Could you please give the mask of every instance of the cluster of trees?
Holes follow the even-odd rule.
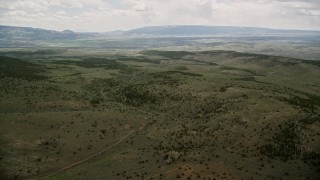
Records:
[[[320,108],[320,96],[310,95],[309,94],[307,98],[303,98],[299,96],[293,96],[289,98],[282,98],[281,100],[286,102],[296,107],[298,107],[307,112],[312,113],[316,113]]]
[[[144,53],[145,55],[156,56],[160,56],[172,59],[176,59],[177,60],[181,59],[186,56],[189,55],[195,55],[195,53],[186,51],[164,51],[152,50],[148,50],[150,51],[145,51]]]
[[[121,98],[123,102],[124,101],[127,104],[135,106],[141,106],[142,104],[149,103],[155,103],[157,100],[158,99],[156,94],[154,94],[146,88],[140,85],[132,85],[124,88],[123,88],[121,93],[123,98]]]
[[[46,71],[45,70],[45,69],[39,65],[32,63],[28,61],[18,59],[4,56],[0,56],[0,78],[8,77],[15,78],[23,79],[31,81],[42,80],[48,79],[47,78],[47,76],[40,74]]]
[[[66,60],[54,61],[52,62],[56,64],[74,65],[86,68],[97,68],[114,69],[118,69],[120,70],[128,68],[128,66],[113,59],[99,58],[86,58],[79,61]]]
[[[320,154],[316,153],[309,147],[305,145],[306,138],[304,135],[300,124],[291,122],[285,122],[284,125],[280,125],[279,128],[279,132],[274,135],[272,139],[273,139],[273,143],[264,145],[260,148],[260,152],[265,155],[271,158],[279,157],[283,160],[286,161],[290,159],[300,158],[301,159],[309,159],[320,158]]]
[[[102,103],[106,99],[133,106],[139,106],[147,104],[153,105],[162,101],[166,100],[171,101],[175,101],[181,98],[172,91],[174,87],[182,83],[183,77],[197,77],[202,76],[197,74],[177,71],[165,71],[167,72],[151,73],[137,73],[130,77],[126,75],[120,75],[116,78],[106,79],[96,79],[91,82],[91,84],[83,86],[84,90],[88,92],[87,94],[92,97],[90,102],[94,107]],[[176,75],[180,75],[177,78]]]

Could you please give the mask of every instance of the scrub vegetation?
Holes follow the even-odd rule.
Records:
[[[52,50],[19,51],[2,52],[0,59],[0,171],[1,179],[24,179],[28,178],[53,179],[248,179],[320,179],[320,71],[318,62],[284,57],[224,51],[170,51],[152,50],[120,52],[85,49],[74,49]]]

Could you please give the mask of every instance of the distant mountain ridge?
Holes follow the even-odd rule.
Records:
[[[154,37],[167,37],[171,39],[174,37],[199,37],[222,36],[261,36],[267,36],[272,35],[281,36],[285,34],[288,35],[303,35],[301,36],[310,35],[320,37],[320,31],[292,30],[281,30],[265,28],[245,27],[221,26],[188,25],[160,26],[150,26],[124,31],[119,30],[115,31],[101,33],[87,32],[74,32],[69,30],[59,31],[49,30],[37,28],[26,27],[0,26],[0,47],[29,47],[37,45],[40,46],[44,44],[49,44],[49,46],[54,46],[58,43],[61,43],[80,40],[88,40],[93,41],[111,39],[116,37],[124,38],[131,37],[135,38]]]
[[[194,25],[185,25],[163,26],[148,26],[134,29],[126,31],[121,31],[121,30],[109,32],[99,33],[86,32],[84,33],[74,32],[69,30],[59,31],[49,30],[37,28],[28,27],[24,27],[4,26],[0,25],[0,39],[25,39],[34,40],[67,39],[73,39],[89,35],[107,35],[128,36],[132,36],[136,35],[141,36],[145,35],[152,36],[192,36],[215,35],[250,35],[267,34],[294,33],[320,33],[320,31],[294,30],[271,29],[269,28],[243,27],[227,26],[216,26]]]
[[[61,42],[73,40],[80,40],[78,39],[93,37],[97,35],[96,33],[84,33],[74,32],[70,30],[59,31],[42,29],[41,28],[23,27],[4,26],[0,25],[0,47],[31,47],[37,44],[39,45],[41,44],[50,42],[51,43]]]
[[[213,26],[193,25],[178,25],[174,26],[151,26],[139,28],[123,32],[124,35],[142,35],[165,36],[187,36],[220,35],[254,35],[270,34],[293,33],[320,33],[320,31],[293,30],[272,29],[268,28],[245,27],[223,26]]]
[[[13,40],[46,40],[67,39],[72,39],[77,38],[77,33],[72,32],[74,31],[66,30],[61,32],[52,30],[48,30],[44,29],[27,27],[20,27],[4,26],[0,26],[0,39]]]

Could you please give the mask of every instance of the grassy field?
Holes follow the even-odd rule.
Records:
[[[134,51],[97,51],[85,49],[71,49],[67,50],[39,50],[2,52],[0,59],[0,179],[251,179],[320,179],[320,62],[310,61],[276,56],[242,53],[231,51],[160,51],[156,50]]]

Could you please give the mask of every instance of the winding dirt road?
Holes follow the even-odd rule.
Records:
[[[133,130],[128,133],[128,134],[123,137],[118,141],[111,145],[92,155],[86,158],[73,163],[63,167],[60,169],[49,174],[44,175],[40,176],[38,176],[31,178],[30,179],[34,180],[46,178],[56,175],[77,165],[81,164],[104,153],[106,151],[111,149],[116,146],[122,142],[134,133],[140,131],[146,127],[147,125],[151,123],[151,121],[148,122],[142,126],[137,130]]]

